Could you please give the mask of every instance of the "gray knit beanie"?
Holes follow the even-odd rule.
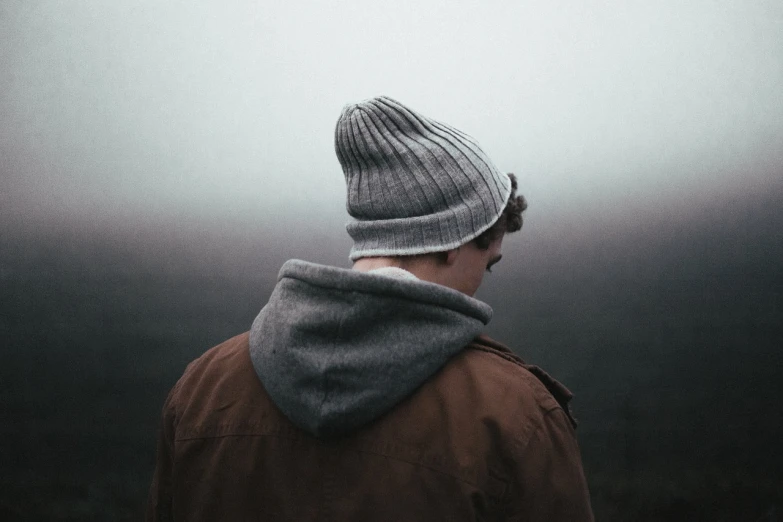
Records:
[[[474,139],[458,130],[417,113],[391,98],[382,96],[345,106],[337,122],[335,132],[335,149],[346,179],[348,213],[356,220],[347,225],[347,231],[355,242],[349,256],[351,260],[372,256],[403,256],[450,250],[470,241],[492,226],[502,214],[511,191],[511,179],[496,168]]]

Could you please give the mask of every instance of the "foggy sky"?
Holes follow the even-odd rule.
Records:
[[[180,217],[196,220],[261,220],[282,215],[310,220],[324,212],[327,222],[345,222],[343,177],[333,150],[333,127],[343,105],[384,93],[431,117],[447,122],[475,136],[501,169],[516,173],[531,204],[528,216],[580,220],[590,216],[611,220],[640,212],[669,212],[735,191],[760,191],[779,180],[783,167],[783,12],[780,2],[735,0],[576,2],[402,1],[302,2],[50,1],[0,0],[0,212],[15,219],[30,215],[75,216],[93,220]]]

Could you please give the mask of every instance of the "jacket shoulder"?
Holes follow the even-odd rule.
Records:
[[[502,393],[507,399],[515,402],[528,413],[537,410],[544,414],[560,409],[565,413],[572,427],[576,429],[577,423],[571,412],[570,404],[573,394],[562,384],[538,366],[529,364],[515,354],[506,346],[483,334],[475,339],[464,352],[465,361],[476,367],[477,371],[487,374],[488,385],[497,388],[494,393]]]
[[[246,423],[245,409],[262,408],[267,405],[266,395],[252,365],[248,351],[249,343],[249,333],[245,332],[230,339],[208,350],[188,365],[172,391],[168,402],[177,418],[180,428],[177,432],[178,437],[193,435],[207,435],[221,427],[240,423],[238,419],[245,418]]]
[[[207,384],[215,384],[214,380],[227,373],[227,371],[241,367],[243,362],[243,357],[247,352],[248,347],[249,331],[229,339],[209,349],[200,356],[189,363],[175,386],[174,390],[179,392],[193,385],[203,386]]]

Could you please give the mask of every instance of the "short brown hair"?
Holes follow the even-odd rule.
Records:
[[[516,192],[518,185],[516,176],[512,173],[508,173],[509,178],[511,179],[512,189],[505,207],[501,215],[493,225],[473,240],[478,248],[482,250],[488,249],[492,241],[499,239],[506,233],[510,233],[515,232],[521,229],[523,224],[523,218],[522,214],[527,208],[527,202],[523,195],[517,195]]]

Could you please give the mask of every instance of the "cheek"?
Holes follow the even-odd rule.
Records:
[[[469,295],[472,297],[481,285],[483,281],[483,278],[485,274],[485,269],[480,269],[482,270],[477,271],[471,275],[469,282],[470,287],[469,290]]]

